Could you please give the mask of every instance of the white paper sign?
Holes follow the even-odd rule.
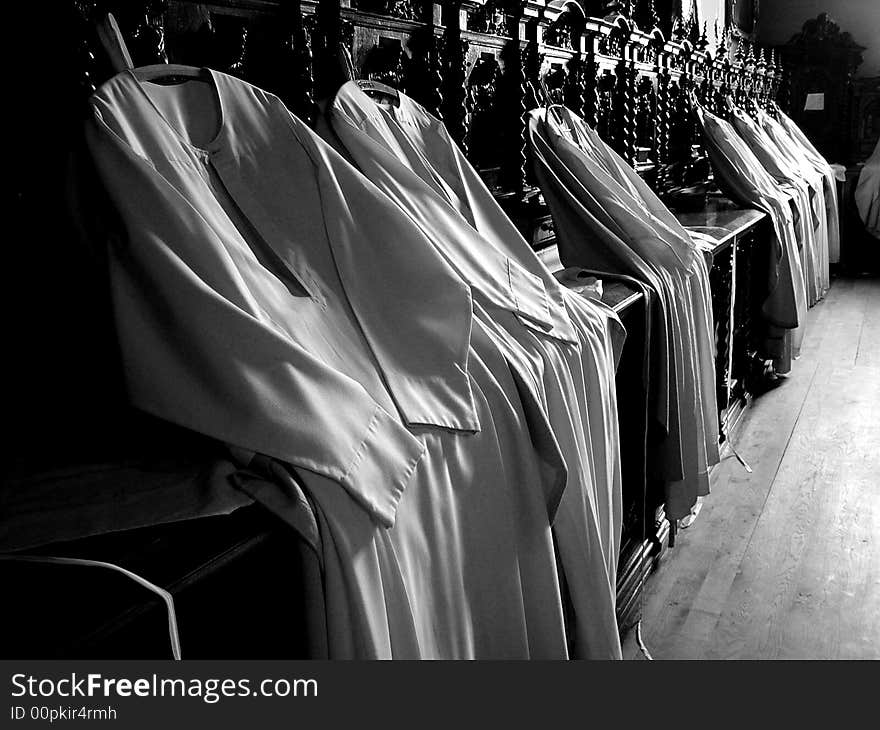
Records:
[[[804,110],[824,110],[824,93],[809,93],[807,95]]]

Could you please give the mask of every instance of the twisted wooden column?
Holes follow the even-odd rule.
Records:
[[[618,82],[616,75],[605,70],[597,80],[598,97],[596,127],[598,133],[609,146],[615,147],[617,127],[615,123],[615,112],[616,86]]]
[[[671,76],[667,70],[663,70],[658,75],[657,128],[657,139],[656,158],[659,165],[667,163],[669,158],[669,146],[671,111]]]
[[[657,119],[658,105],[657,91],[653,79],[649,76],[641,76],[637,82],[635,99],[636,111],[636,146],[647,148],[651,159],[656,162],[657,158],[656,154],[658,146]]]
[[[664,69],[658,75],[657,130],[657,157],[658,171],[656,185],[659,193],[665,193],[671,186],[671,177],[669,168],[672,127],[671,123],[675,100],[673,94],[673,82],[669,71]]]
[[[388,13],[395,17],[411,18],[420,22],[420,26],[413,30],[408,42],[411,54],[407,64],[401,55],[401,64],[405,66],[405,90],[431,114],[442,119],[443,81],[443,38],[437,35],[439,23],[434,14],[435,4],[430,0],[421,0],[418,4],[393,0],[390,5],[393,11]]]
[[[520,196],[528,187],[527,122],[528,100],[532,100],[535,106],[534,95],[528,82],[537,78],[539,60],[537,42],[533,40],[528,42],[525,47],[520,48],[519,41],[514,38],[509,45],[505,58],[506,96],[509,105],[511,124],[509,136],[509,153],[504,155],[503,172],[505,186]],[[513,17],[513,27],[517,27],[520,18]]]
[[[618,69],[618,78],[616,90],[616,108],[615,121],[617,128],[615,135],[615,148],[630,165],[634,165],[636,160],[636,103],[635,99],[637,74],[635,68],[626,62],[621,62]]]
[[[443,117],[443,95],[442,91],[444,81],[443,66],[443,57],[445,50],[445,39],[436,35],[432,25],[429,30],[431,35],[428,41],[427,63],[428,71],[428,88],[425,107],[442,121]]]
[[[469,43],[461,37],[459,12],[461,4],[459,0],[449,0],[443,7],[444,13],[445,31],[443,41],[438,51],[442,48],[444,55],[442,65],[444,70],[443,77],[440,109],[448,130],[453,140],[459,145],[463,152],[467,155],[467,55]]]
[[[598,118],[600,102],[599,93],[599,67],[593,54],[591,53],[588,58],[584,71],[583,101],[584,107],[583,117],[592,128],[597,129],[598,125]]]
[[[317,19],[314,15],[303,18],[298,0],[288,0],[280,5],[280,17],[282,40],[281,52],[286,65],[294,71],[276,75],[276,82],[279,95],[297,116],[311,125],[316,112],[314,88],[312,37],[317,25]],[[241,55],[237,64],[242,67],[245,65],[245,47],[243,42]],[[247,32],[246,25],[243,33]]]
[[[566,105],[582,118],[587,118],[587,96],[586,65],[579,53],[569,61],[567,81],[564,92],[564,100]]]
[[[301,102],[310,123],[316,111],[313,42],[314,37],[317,31],[318,21],[316,16],[312,15],[302,19],[301,26],[300,79],[301,95]]]

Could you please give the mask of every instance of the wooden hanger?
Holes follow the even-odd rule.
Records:
[[[357,79],[356,83],[366,94],[373,94],[386,98],[395,106],[400,106],[400,98],[398,90],[384,83],[369,79]]]
[[[141,82],[164,82],[171,83],[181,80],[189,80],[210,81],[211,77],[208,71],[204,68],[174,64],[155,64],[132,69],[133,74]]]
[[[343,43],[339,43],[338,52],[338,56],[343,73],[347,80],[354,80],[361,90],[370,95],[375,95],[386,98],[395,106],[399,106],[400,102],[399,91],[391,86],[375,80],[369,79],[357,79],[355,69],[349,52]]]

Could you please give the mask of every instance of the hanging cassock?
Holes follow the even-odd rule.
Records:
[[[791,198],[806,293],[809,306],[815,303],[824,295],[829,285],[828,246],[827,227],[821,177],[810,167],[808,178],[789,150],[780,148],[764,129],[742,110],[735,107],[731,110],[731,123],[764,168]]]
[[[777,372],[784,373],[790,370],[792,356],[797,356],[803,337],[803,326],[806,320],[807,302],[805,282],[790,198],[764,168],[748,146],[729,123],[698,105],[695,110],[704,132],[705,147],[710,158],[718,185],[734,200],[742,205],[765,211],[769,215],[773,229],[773,234],[767,253],[767,295],[762,305],[762,312],[769,326],[764,345],[765,354],[772,357]]]
[[[804,156],[807,161],[822,177],[827,221],[829,262],[834,264],[840,261],[840,240],[839,209],[836,178],[834,171],[828,163],[793,120],[778,109],[778,125],[787,134],[787,138],[795,148]],[[771,131],[776,128],[771,117],[765,114],[760,117]]]
[[[530,112],[528,129],[530,149],[538,182],[554,218],[560,257],[565,266],[582,266],[633,276],[652,289],[653,367],[652,413],[665,434],[651,465],[653,475],[666,481],[666,514],[673,520],[687,515],[698,497],[708,493],[708,468],[718,460],[718,418],[715,388],[713,329],[707,262],[698,245],[629,165],[605,144],[584,121],[565,107],[553,106]]]
[[[615,617],[616,577],[622,515],[619,447],[614,376],[616,355],[623,331],[617,316],[608,307],[564,289],[537,257],[448,134],[443,124],[405,94],[399,93],[394,103],[378,104],[353,81],[339,89],[318,129],[337,142],[358,167],[420,226],[432,248],[472,287],[475,317],[491,334],[523,389],[543,404],[543,411],[566,463],[568,482],[553,525],[576,622],[574,656],[611,659],[621,655]]]

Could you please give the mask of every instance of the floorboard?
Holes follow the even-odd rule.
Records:
[[[872,285],[870,281],[862,280],[861,285],[865,291],[864,298],[864,314],[857,352],[856,366],[880,366],[880,286]]]
[[[825,299],[810,311],[801,356],[783,384],[755,401],[735,439],[737,449],[754,469],[749,475],[734,458],[727,458],[712,474],[712,492],[695,524],[679,533],[678,543],[647,583],[643,607],[642,637],[654,658],[880,658],[880,427],[876,424],[880,401],[880,279],[837,280]],[[633,641],[628,639],[624,647],[627,658],[641,657]]]

